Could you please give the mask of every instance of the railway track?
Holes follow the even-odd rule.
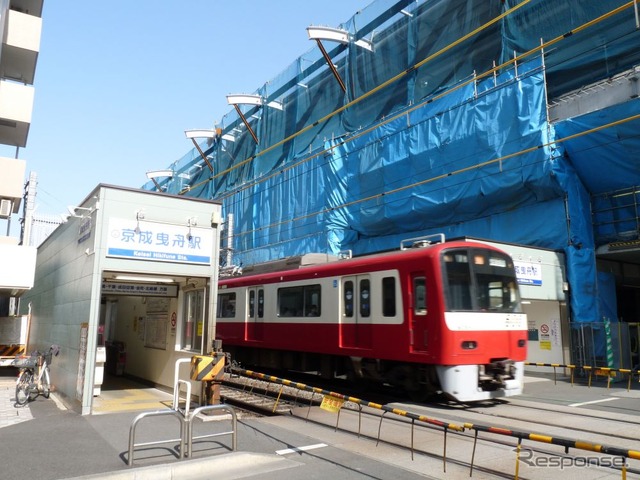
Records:
[[[471,449],[481,449],[503,449],[503,454],[514,458],[520,443],[517,438],[484,434],[474,439],[473,431],[459,432],[448,430],[447,436],[468,445],[463,457],[448,455],[445,449],[441,454],[420,447],[421,441],[413,442],[413,429],[421,430],[420,435],[442,437],[442,432],[427,426],[412,426],[406,418],[393,418],[380,411],[371,410],[353,402],[345,402],[339,415],[323,414],[317,408],[309,418],[310,406],[320,405],[323,396],[253,378],[226,376],[222,394],[226,401],[263,415],[285,415],[322,424],[337,430],[348,431],[376,442],[411,450],[413,456],[414,452],[483,473],[484,478],[513,478],[513,467],[505,470],[475,463],[467,457]],[[512,399],[483,404],[465,405],[441,402],[419,405],[404,403],[407,399],[399,398],[388,391],[374,392],[375,401],[391,407],[458,425],[473,424],[550,435],[556,438],[566,438],[593,442],[599,444],[637,450],[640,436],[640,421],[620,416],[612,418],[601,412],[565,408]],[[598,455],[543,443],[525,442],[522,446],[529,456],[551,458],[569,463],[580,457],[595,467],[599,464]],[[405,440],[411,436],[411,442],[386,439],[380,432],[389,428],[404,429]],[[627,460],[626,472],[640,475],[640,462]],[[340,391],[341,386],[334,383],[324,385],[328,390]],[[604,469],[617,475],[620,469],[616,464]],[[361,426],[367,423],[371,424],[368,431]],[[527,478],[527,474],[520,474],[518,478]],[[314,378],[305,379],[314,384]],[[624,426],[626,433],[619,434]]]

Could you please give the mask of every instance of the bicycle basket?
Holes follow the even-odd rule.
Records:
[[[12,365],[21,368],[35,368],[37,361],[37,357],[29,356],[19,356],[21,357],[16,357],[12,363]]]

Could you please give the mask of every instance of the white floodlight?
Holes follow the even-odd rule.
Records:
[[[363,38],[358,40],[353,40],[353,37],[345,30],[335,28],[319,26],[311,26],[307,28],[309,39],[318,41],[320,40],[333,41],[344,44],[352,43],[373,52],[373,46],[372,42]]]
[[[260,106],[264,103],[263,99],[260,95],[246,94],[231,94],[226,96],[229,105],[242,104],[246,104]]]
[[[308,26],[307,29],[309,39],[316,40],[323,40],[334,41],[345,44],[349,43],[349,33],[344,30],[335,28],[319,26]]]
[[[208,138],[212,139],[216,138],[219,132],[215,129],[196,129],[192,130],[185,130],[185,134],[187,139],[202,138]]]
[[[195,147],[198,151],[201,157],[207,165],[210,171],[213,172],[213,167],[210,162],[209,159],[202,150],[196,140],[198,138],[215,139],[220,135],[222,130],[218,128],[206,130],[204,129],[186,130],[185,134],[188,139],[191,139]]]
[[[151,180],[159,191],[161,190],[161,186],[156,179],[164,177],[168,178],[172,178],[174,174],[173,170],[166,169],[162,170],[159,170],[146,172],[147,178]]]

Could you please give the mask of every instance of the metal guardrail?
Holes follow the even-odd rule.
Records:
[[[574,374],[576,369],[582,369],[588,372],[588,386],[591,387],[593,373],[597,376],[607,376],[607,388],[609,388],[611,382],[612,374],[620,373],[627,376],[627,391],[630,391],[631,387],[631,381],[636,374],[640,383],[640,370],[633,370],[631,369],[589,366],[584,365],[580,366],[569,364],[543,363],[535,362],[525,362],[525,366],[550,367],[554,368],[554,384],[557,384],[557,368],[570,369],[571,386],[575,383]]]
[[[187,449],[185,452],[185,456],[191,456],[192,452],[192,445],[193,439],[199,439],[208,438],[232,434],[232,444],[231,451],[237,451],[237,416],[234,409],[228,405],[220,404],[218,405],[212,405],[200,406],[194,410],[186,423],[187,425],[187,436],[188,440],[187,445]],[[212,411],[215,410],[226,410],[231,414],[232,420],[231,419],[232,429],[229,431],[221,432],[193,437],[193,419],[202,412],[208,411]]]
[[[180,441],[178,460],[192,455],[193,438],[198,439],[215,437],[225,435],[232,435],[232,451],[237,451],[237,416],[233,407],[224,404],[206,405],[198,407],[190,413],[191,393],[191,382],[178,379],[180,364],[185,363],[191,359],[178,359],[175,365],[174,392],[172,409],[143,412],[135,417],[130,427],[127,464],[132,467],[134,458],[135,447],[151,446]],[[179,419],[180,425],[180,437],[150,442],[135,443],[136,428],[139,422],[145,418],[150,417],[165,416],[172,415]],[[200,413],[215,410],[225,410],[231,414],[232,430],[193,437],[193,421]],[[186,400],[184,412],[179,407],[180,385],[186,385]],[[185,442],[188,447],[185,449]]]
[[[127,462],[129,466],[133,466],[134,453],[135,447],[147,446],[163,444],[178,441],[180,442],[180,449],[178,453],[178,459],[182,459],[184,456],[184,434],[185,428],[184,428],[186,420],[180,412],[175,410],[158,410],[156,411],[150,411],[141,413],[135,417],[131,425],[129,434],[128,457]],[[180,425],[180,437],[170,439],[151,442],[135,443],[135,436],[137,424],[146,417],[166,416],[167,415],[172,415],[179,419]]]

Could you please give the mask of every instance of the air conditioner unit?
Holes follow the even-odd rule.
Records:
[[[11,200],[7,199],[1,199],[0,202],[0,218],[8,218],[11,216],[13,203]]]

